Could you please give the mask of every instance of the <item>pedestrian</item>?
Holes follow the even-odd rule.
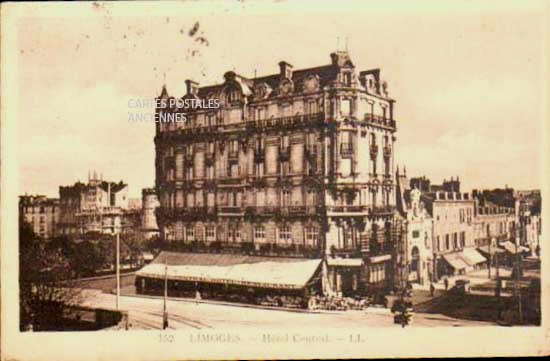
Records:
[[[195,295],[196,305],[198,305],[198,304],[201,299],[201,295],[199,291],[197,289]]]
[[[447,292],[449,284],[448,278],[446,278],[445,277],[444,282],[445,289]]]
[[[431,297],[434,297],[435,288],[433,284],[433,282],[431,282],[430,285],[430,291]]]

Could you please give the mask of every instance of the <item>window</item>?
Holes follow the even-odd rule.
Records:
[[[235,227],[236,228],[229,228],[228,233],[229,240],[233,242],[239,242],[240,240],[240,229]]]
[[[306,230],[306,240],[308,245],[316,247],[318,246],[318,233],[316,228],[314,227],[307,227]]]
[[[462,248],[466,247],[465,246],[465,233],[464,231],[460,233],[460,243]]]
[[[312,114],[317,113],[318,111],[317,101],[315,100],[310,100],[309,102],[308,100],[306,107],[307,113]]]
[[[456,232],[454,233],[453,234],[453,241],[454,249],[457,249],[458,247],[458,237]]]
[[[257,119],[260,120],[265,119],[266,115],[266,111],[265,107],[258,107],[257,112]]]
[[[344,73],[343,76],[343,81],[344,85],[350,87],[351,85],[351,73]]]
[[[284,242],[290,242],[291,240],[291,236],[290,227],[286,226],[282,226],[279,230],[279,239]]]
[[[286,189],[282,191],[281,196],[282,206],[287,206],[291,205],[291,194],[290,190]]]
[[[342,99],[341,102],[341,115],[346,116],[351,115],[351,100],[349,99]]]
[[[450,248],[450,239],[449,234],[446,234],[445,237],[445,245],[446,250],[449,250]]]
[[[420,236],[420,232],[417,230],[416,230],[412,232],[412,237],[414,238],[418,238]]]
[[[215,241],[216,237],[216,233],[215,226],[207,226],[206,229],[206,239],[209,241]]]
[[[256,226],[254,230],[254,240],[257,241],[261,241],[265,240],[265,231],[263,226]]]
[[[188,226],[187,228],[186,226],[185,232],[186,236],[186,240],[190,242],[195,240],[194,235],[194,228],[192,226]]]

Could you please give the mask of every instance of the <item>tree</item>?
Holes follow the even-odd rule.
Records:
[[[20,328],[23,332],[31,327],[35,330],[54,330],[63,328],[63,313],[67,305],[79,302],[79,290],[72,285],[70,279],[73,273],[67,259],[60,250],[47,247],[43,240],[35,234],[29,224],[20,220],[19,234],[20,256],[19,276],[20,290],[19,298],[20,306]]]

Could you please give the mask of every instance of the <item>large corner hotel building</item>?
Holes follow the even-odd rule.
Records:
[[[388,290],[394,286],[397,276],[398,247],[401,227],[395,211],[395,174],[394,167],[396,122],[394,118],[394,100],[389,97],[386,84],[381,80],[379,69],[357,71],[347,52],[339,51],[330,55],[332,61],[327,65],[298,70],[281,60],[277,74],[250,79],[229,71],[225,73],[223,84],[202,87],[190,80],[186,80],[187,92],[183,98],[219,99],[219,109],[185,109],[186,123],[162,122],[156,124],[156,189],[160,202],[157,218],[162,235],[174,253],[166,253],[167,263],[175,262],[178,257],[190,257],[192,264],[201,265],[200,257],[206,257],[205,265],[220,265],[267,260],[272,264],[281,261],[279,270],[272,268],[274,273],[292,270],[292,260],[310,263],[316,259],[319,265],[312,268],[319,277],[303,275],[310,283],[317,279],[320,290],[345,295],[382,288]],[[248,276],[239,276],[243,284],[254,285],[254,281],[246,282],[246,278],[257,276],[250,267]],[[157,111],[181,112],[185,110],[174,107]],[[164,86],[160,98],[171,99]],[[200,281],[207,279],[197,276],[180,279]],[[140,281],[145,283],[148,273],[143,270]]]

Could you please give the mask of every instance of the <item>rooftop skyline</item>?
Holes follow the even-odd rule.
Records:
[[[313,8],[301,3],[223,5],[216,9],[196,3],[173,4],[181,12],[152,10],[144,4],[123,13],[117,4],[96,7],[91,4],[86,14],[80,9],[78,18],[68,15],[64,17],[34,17],[23,20],[19,30],[18,68],[19,108],[17,151],[20,168],[20,193],[41,194],[57,197],[59,186],[87,180],[88,169],[97,169],[106,180],[122,180],[129,184],[129,196],[139,197],[141,189],[154,186],[154,123],[128,123],[128,100],[157,97],[165,83],[170,95],[185,95],[185,79],[196,80],[200,87],[222,83],[224,72],[231,70],[248,78],[278,73],[278,63],[283,60],[300,69],[330,64],[330,52],[347,48],[357,71],[380,67],[382,80],[387,81],[390,97],[396,100],[397,141],[396,162],[401,168],[406,165],[408,178],[426,175],[434,183],[459,175],[464,190],[491,188],[539,189],[541,185],[539,166],[542,128],[543,44],[543,17],[536,6],[524,5],[512,14],[513,3],[504,2],[497,8],[481,0],[471,10],[460,3],[448,2],[445,7],[429,1],[430,11],[404,6],[397,10],[390,4],[363,4],[363,11],[350,12],[332,3],[321,2]]]

